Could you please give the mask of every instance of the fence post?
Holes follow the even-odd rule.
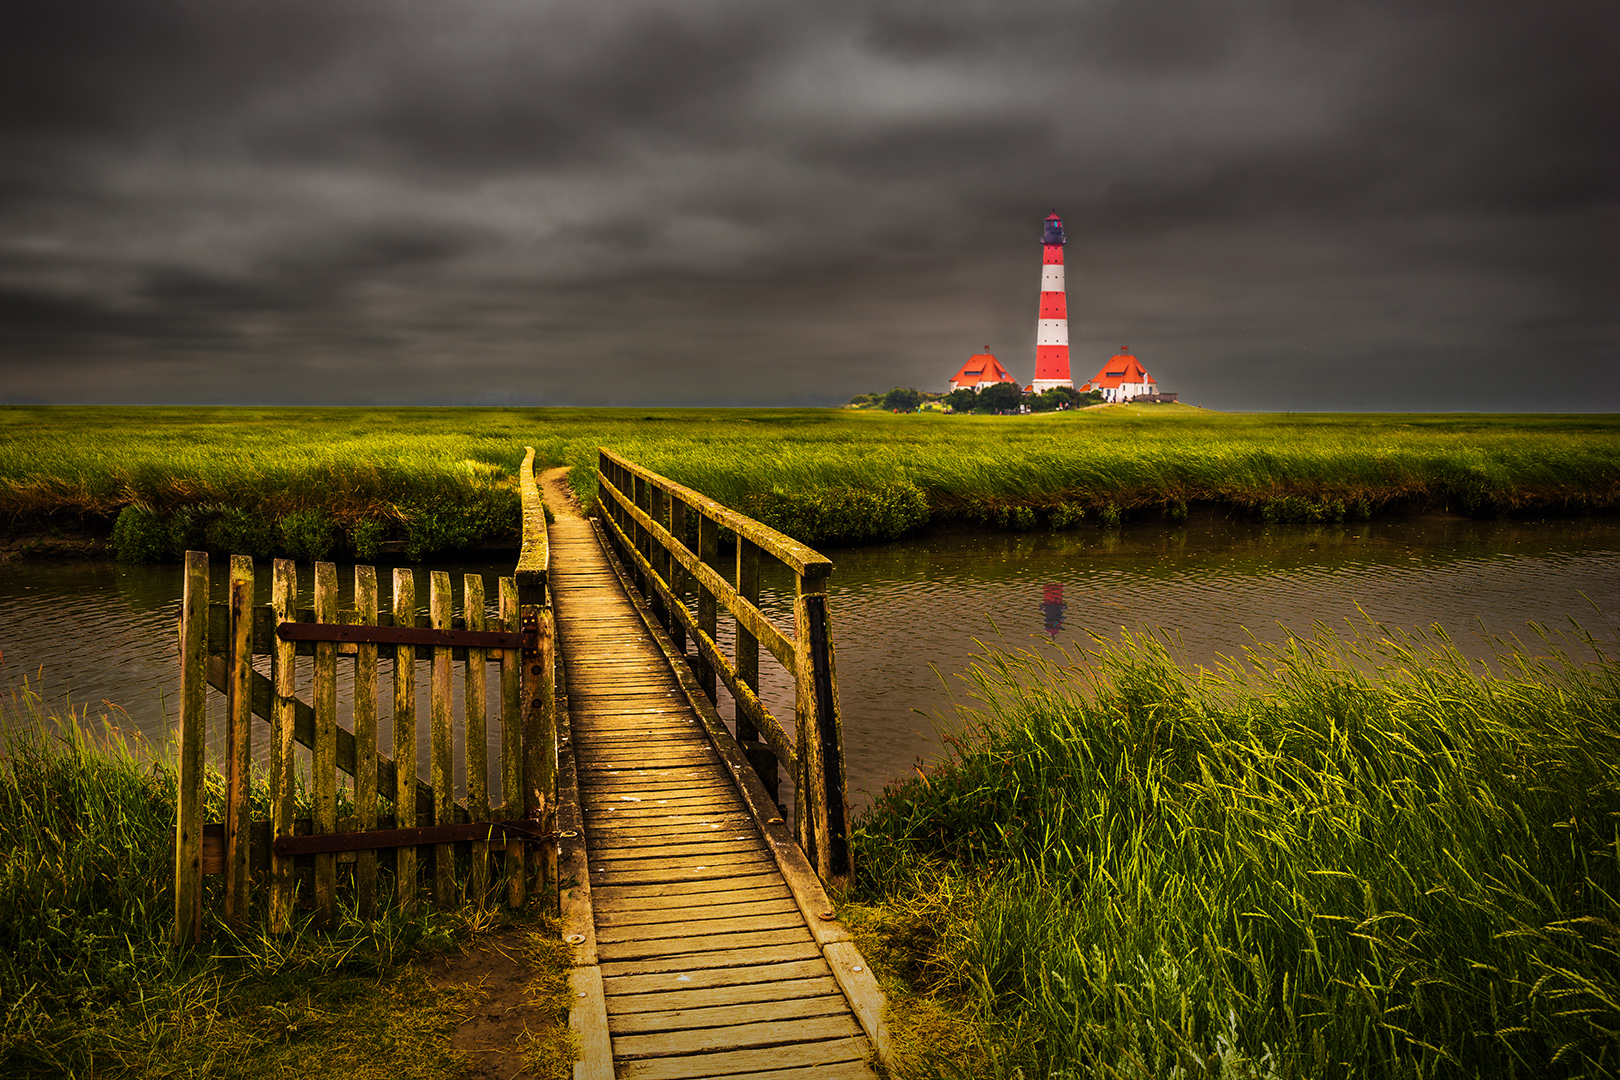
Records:
[[[549,545],[543,505],[533,474],[534,449],[530,447],[520,469],[520,494],[522,509],[522,549],[515,573],[520,630],[534,635],[535,648],[524,651],[522,669],[523,747],[523,803],[526,816],[537,820],[545,832],[556,831],[556,790],[558,765],[554,627],[548,585]],[[557,843],[548,840],[529,865],[534,888],[543,892],[556,881]]]
[[[201,909],[201,879],[202,803],[206,716],[209,578],[208,553],[188,550],[185,557],[185,579],[180,627],[181,685],[175,868],[175,917],[171,944],[178,950],[200,939]]]
[[[536,626],[536,681],[530,702],[537,715],[532,728],[535,750],[532,760],[539,766],[525,774],[530,777],[528,787],[535,805],[525,810],[539,809],[541,832],[555,833],[557,829],[557,792],[558,758],[555,668],[555,624],[551,606],[547,604],[539,610]],[[555,839],[543,841],[535,855],[534,885],[541,892],[557,885],[558,844]],[[525,746],[529,747],[529,732],[525,733]]]
[[[252,747],[252,612],[254,581],[252,557],[233,554],[230,563],[229,592],[229,648],[226,677],[227,697],[227,794],[224,818],[225,834],[225,873],[224,918],[227,925],[239,932],[246,927],[249,912],[250,806]]]

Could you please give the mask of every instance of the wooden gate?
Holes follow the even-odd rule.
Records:
[[[255,883],[268,887],[268,926],[278,934],[291,927],[303,871],[318,918],[328,924],[336,918],[340,863],[350,866],[354,901],[362,918],[373,917],[380,903],[379,866],[391,869],[393,901],[410,908],[424,889],[438,906],[489,901],[497,889],[513,907],[556,884],[556,726],[554,633],[547,586],[548,544],[530,448],[521,469],[523,550],[514,575],[498,579],[497,617],[488,617],[483,577],[465,575],[458,607],[449,573],[428,574],[427,614],[418,613],[417,574],[408,567],[393,570],[391,610],[380,610],[375,568],[355,566],[353,607],[339,611],[336,565],[315,563],[313,608],[296,608],[296,568],[291,560],[274,560],[270,604],[253,605],[255,568],[251,557],[231,556],[228,602],[209,604],[209,555],[188,551],[180,632],[182,679],[178,769],[174,943],[177,948],[200,939],[205,873],[223,873],[223,918],[234,929],[246,925]],[[224,821],[210,827],[203,822],[208,686],[222,692],[226,733]],[[255,821],[250,814],[255,717],[268,722],[268,819]],[[378,752],[379,659],[392,659],[392,760]],[[418,777],[417,668],[428,663],[429,782]],[[455,801],[453,687],[460,666],[466,799]],[[295,819],[297,744],[309,748],[308,818]],[[491,723],[499,725],[501,752],[497,793],[489,790],[488,736]],[[352,678],[351,726],[338,722],[339,666]],[[338,818],[339,773],[351,780],[353,814]],[[298,655],[311,655],[307,702],[298,696]],[[499,685],[497,717],[486,715],[490,667]],[[253,655],[269,655],[270,676],[254,671]]]

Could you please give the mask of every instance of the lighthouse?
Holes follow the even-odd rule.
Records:
[[[1033,392],[1040,393],[1055,387],[1073,388],[1070,369],[1063,256],[1065,236],[1061,218],[1055,211],[1045,219],[1043,237],[1043,265],[1037,335],[1035,374],[1031,386]]]

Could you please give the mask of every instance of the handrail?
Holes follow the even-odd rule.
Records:
[[[521,550],[516,572],[520,580],[526,575],[544,589],[549,566],[549,542],[543,502],[535,480],[533,468],[535,453],[533,447],[526,447],[526,455],[520,468]]]
[[[604,448],[599,448],[598,486],[603,525],[680,652],[691,634],[697,654],[689,657],[699,684],[712,703],[722,682],[737,705],[737,739],[774,798],[778,791],[777,766],[787,769],[796,787],[794,834],[825,882],[846,883],[851,873],[847,833],[848,812],[834,654],[826,610],[825,584],[833,564],[825,556],[761,523]],[[768,554],[795,574],[794,633],[790,638],[758,608],[759,558]],[[791,737],[758,697],[760,644],[794,679],[795,734]],[[728,527],[737,537],[735,585],[707,564],[718,557],[718,527]],[[717,612],[721,605],[737,620],[736,658],[725,657],[717,643]],[[686,542],[688,512],[696,515],[697,551]],[[696,594],[696,612],[683,600],[683,579],[689,580]]]
[[[599,448],[599,454],[628,472],[658,486],[665,492],[739,535],[746,537],[801,575],[822,576],[831,571],[832,561],[807,546],[694,490],[685,487],[605,448]]]

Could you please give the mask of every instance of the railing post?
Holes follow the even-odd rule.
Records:
[[[828,618],[826,593],[821,591],[803,597],[808,629],[814,701],[814,740],[817,744],[814,760],[819,773],[811,778],[816,782],[818,835],[815,862],[819,876],[829,884],[847,884],[852,872],[847,833],[848,813],[842,736],[832,634]]]
[[[715,594],[700,582],[698,588],[698,603],[697,620],[699,629],[711,639],[715,638],[717,630],[717,600]],[[718,524],[709,516],[700,512],[698,520],[699,548],[697,554],[704,564],[710,565],[718,555]],[[717,699],[717,674],[701,653],[696,660],[696,678],[711,703]]]
[[[832,884],[847,881],[851,872],[846,833],[848,816],[844,777],[842,742],[831,634],[826,612],[826,564],[797,575],[795,605],[797,675],[795,701],[798,746],[801,765],[795,816],[805,854],[824,881]]]
[[[206,718],[209,576],[207,552],[187,551],[185,559],[185,579],[180,629],[181,685],[175,867],[175,916],[171,943],[176,950],[195,943],[200,939],[202,882],[201,850],[202,836],[202,804]]]
[[[810,647],[809,618],[806,596],[817,589],[822,580],[799,573],[795,578],[794,619],[795,626],[794,649],[796,673],[795,690],[795,733],[799,767],[795,779],[794,827],[799,844],[813,867],[818,865],[817,842],[824,832],[825,816],[818,795],[820,786],[819,740],[811,736],[815,726],[814,670]]]

